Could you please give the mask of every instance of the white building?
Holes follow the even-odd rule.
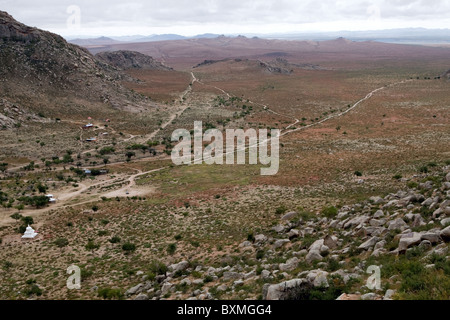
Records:
[[[33,239],[39,234],[37,233],[36,233],[34,229],[29,226],[31,225],[28,225],[24,234],[22,237],[22,239]]]

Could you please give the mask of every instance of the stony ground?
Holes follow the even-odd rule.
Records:
[[[277,225],[256,235],[251,234],[238,246],[242,256],[236,261],[227,261],[218,267],[184,260],[168,266],[156,274],[144,275],[140,283],[126,291],[125,296],[139,300],[169,298],[180,299],[204,299],[227,298],[292,299],[386,300],[395,299],[450,299],[450,262],[449,258],[450,226],[450,167],[445,167],[443,173],[421,176],[408,182],[409,187],[384,197],[372,197],[361,203],[343,206],[338,210],[333,207],[325,208],[321,216],[295,211],[284,214]],[[369,278],[376,269],[380,270],[379,286]]]

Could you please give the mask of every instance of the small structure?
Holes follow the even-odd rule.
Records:
[[[84,124],[83,129],[88,129],[93,128],[93,124],[91,123],[89,123],[85,125]]]
[[[90,171],[92,170],[86,169],[84,170],[84,174],[89,175],[93,172]]]
[[[88,142],[96,142],[97,140],[97,138],[96,137],[92,137],[85,140]]]
[[[48,194],[45,196],[49,199],[49,203],[55,203],[56,201],[56,200],[53,195],[54,194]]]
[[[22,239],[33,239],[39,234],[37,233],[36,233],[34,229],[29,226],[31,225],[28,225],[24,234],[22,237]]]

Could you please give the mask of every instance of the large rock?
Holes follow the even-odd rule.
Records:
[[[385,294],[383,300],[392,300],[393,296],[395,295],[396,291],[391,289],[388,289]]]
[[[446,242],[450,242],[450,226],[446,228],[441,231],[440,234],[441,238]]]
[[[450,172],[446,175],[445,180],[448,182],[450,182]]]
[[[291,240],[299,237],[300,235],[300,231],[297,229],[291,229],[288,234],[289,239]]]
[[[425,240],[429,241],[433,244],[435,244],[439,242],[439,233],[433,232],[432,233],[431,231],[426,233],[421,236],[421,240]]]
[[[356,217],[350,220],[344,224],[344,229],[346,229],[358,226],[363,224],[370,219],[369,217],[365,216],[359,216],[361,217]]]
[[[223,273],[223,280],[225,281],[234,280],[238,280],[243,278],[244,276],[244,274],[235,272],[227,271]]]
[[[145,286],[141,283],[133,287],[126,291],[125,295],[128,296],[133,295],[142,291],[142,287]]]
[[[272,230],[278,233],[281,233],[285,231],[286,227],[286,226],[281,225],[277,225],[277,226],[272,227]]]
[[[259,234],[255,236],[255,243],[257,244],[261,244],[265,243],[268,239],[267,238],[264,234]]]
[[[288,221],[296,217],[299,214],[296,212],[290,212],[286,214],[281,218],[281,220],[286,221]]]
[[[384,216],[384,212],[381,210],[377,210],[379,211],[376,211],[373,217],[376,219],[380,218]]]
[[[286,261],[286,263],[281,263],[279,266],[280,271],[290,271],[295,269],[296,267],[297,269],[298,263],[301,261],[296,257],[294,257]]]
[[[320,253],[320,251],[316,250],[311,250],[306,256],[305,258],[307,262],[311,264],[312,263],[315,261],[319,261],[323,260],[323,258]]]
[[[440,223],[441,223],[441,225],[445,227],[450,225],[450,218],[444,218],[446,219],[442,219]]]
[[[309,251],[320,251],[321,247],[324,245],[324,240],[322,239],[318,239],[320,240],[316,240],[309,248]]]
[[[277,239],[273,245],[273,248],[276,249],[280,248],[285,245],[285,244],[290,242],[290,240],[288,239],[279,239],[278,241]]]
[[[374,204],[375,204],[375,205],[384,203],[386,201],[382,198],[377,196],[373,196],[372,198],[371,196],[369,200]]]
[[[186,270],[189,266],[189,262],[185,261],[182,261],[176,264],[173,264],[168,267],[169,272],[175,272],[182,271]]]
[[[165,282],[167,283],[164,283],[161,289],[161,295],[164,295],[168,293],[171,289],[173,285],[169,282]]]
[[[420,244],[421,240],[421,235],[420,233],[412,232],[414,233],[409,233],[402,236],[399,243],[398,251],[401,252],[405,252],[409,247],[414,246]]]
[[[397,218],[389,223],[388,230],[398,230],[403,231],[407,229],[408,227],[408,226],[404,220],[400,218]]]
[[[322,287],[326,288],[329,287],[328,280],[327,281],[328,272],[321,270],[312,270],[314,271],[310,271],[306,277],[307,280],[315,287]]]
[[[305,279],[294,279],[289,281],[283,282],[278,284],[270,285],[267,290],[266,300],[293,300],[301,295],[304,290],[309,290],[311,286],[309,282]]]
[[[366,250],[366,251],[373,248],[381,239],[377,237],[372,237],[372,238],[368,240],[359,246],[358,249],[362,250]]]
[[[337,243],[338,239],[336,236],[332,236],[328,235],[324,238],[324,240],[323,244],[332,250],[336,248],[337,247]]]

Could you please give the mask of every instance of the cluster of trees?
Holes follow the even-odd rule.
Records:
[[[45,206],[49,203],[49,198],[44,195],[41,195],[37,196],[23,196],[18,199],[22,204],[27,205],[35,206],[37,208],[41,208]]]

